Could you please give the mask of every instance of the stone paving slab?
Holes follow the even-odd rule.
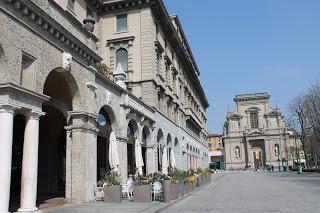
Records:
[[[275,173],[259,172],[241,172],[237,173],[228,173],[221,178],[206,187],[160,212],[168,212],[172,213],[179,212],[188,213],[203,212],[226,213],[276,212],[285,213],[316,213],[320,212],[320,174],[311,174],[305,173],[300,175],[288,172],[284,173],[274,172]]]

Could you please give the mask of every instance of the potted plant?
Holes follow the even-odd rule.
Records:
[[[109,173],[107,173],[103,179],[99,181],[100,183],[104,182],[104,202],[111,203],[117,203],[121,202],[121,193],[122,191],[120,183],[121,178],[120,174],[116,171],[112,171]]]
[[[142,176],[138,176],[137,179],[138,181],[133,190],[134,198],[134,202],[143,203],[151,202],[151,195],[152,197],[151,190],[151,185],[149,185],[153,182],[153,178],[150,174],[147,178]]]

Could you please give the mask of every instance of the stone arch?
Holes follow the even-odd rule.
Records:
[[[162,129],[158,129],[157,138],[157,143],[163,143],[164,137],[164,135]]]
[[[99,111],[97,122],[97,126],[98,130],[97,135],[97,181],[98,181],[105,176],[105,175],[110,169],[108,158],[109,154],[109,148],[110,140],[109,142],[110,135],[113,130],[112,126],[115,122],[114,121],[114,114],[112,110],[106,106],[103,106]]]
[[[47,75],[42,88],[44,94],[49,95],[52,99],[52,96],[54,96],[58,93],[62,93],[65,88],[68,88],[65,95],[67,95],[70,99],[72,103],[72,105],[67,107],[70,111],[75,109],[76,107],[81,106],[81,97],[79,87],[74,77],[70,72],[70,71],[64,69],[60,67],[57,67],[49,72]],[[52,88],[53,86],[56,90],[47,91],[47,88]],[[49,102],[53,100],[51,99],[50,98]],[[51,85],[46,85],[49,84]]]
[[[46,198],[52,198],[57,196],[64,197],[66,190],[66,174],[68,169],[67,166],[66,146],[67,136],[65,128],[67,125],[67,112],[74,110],[74,103],[79,101],[79,90],[76,82],[71,73],[61,68],[52,69],[47,76],[43,86],[43,94],[50,96],[50,100],[42,104],[42,109],[46,114],[40,118],[39,143],[39,152],[38,187],[38,202],[43,202],[41,195],[46,193]]]
[[[158,163],[157,165],[158,171],[161,171],[162,154],[162,147],[160,147],[164,145],[164,135],[162,129],[159,128],[158,130],[157,137],[157,149]]]
[[[142,141],[142,143],[146,145],[150,145],[151,143],[151,132],[149,126],[145,125],[144,124],[142,131],[141,130],[142,137],[141,135]]]
[[[112,107],[108,105],[105,105],[99,110],[103,109],[107,114],[110,120],[111,128],[117,136],[118,125],[117,127],[117,123],[118,124],[116,115]]]
[[[168,143],[166,143],[168,147],[172,146],[172,138],[170,133],[168,133],[167,137],[167,141],[166,142]]]
[[[80,103],[80,95],[78,86],[75,79],[74,78],[70,72],[61,68],[56,68],[51,71],[47,76],[43,86],[43,93],[51,97],[49,101],[51,103],[49,104],[54,104],[56,108],[63,111],[67,110],[69,111],[74,110],[74,105],[79,105]],[[65,104],[66,102],[70,104],[66,105]]]

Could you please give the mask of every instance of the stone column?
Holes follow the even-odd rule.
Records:
[[[72,125],[65,127],[68,134],[67,135],[66,166],[66,196],[69,201],[76,203],[92,201],[96,198],[94,196],[97,180],[97,134],[98,130],[96,126],[97,115],[83,111],[71,111],[67,113],[72,121]]]
[[[10,191],[11,172],[12,150],[13,125],[14,107],[10,106],[0,106],[0,212],[8,212],[9,207]]]
[[[247,146],[247,150],[245,151],[247,151],[248,161],[248,166],[252,166],[250,167],[253,168],[252,162],[253,164],[252,154],[252,150],[251,150],[249,141],[246,141]]]
[[[127,182],[128,172],[128,159],[127,152],[128,154],[127,145],[128,139],[126,138],[117,138],[117,142],[119,155],[120,164],[119,167],[119,173],[121,174],[122,182],[122,183],[126,183]]]
[[[38,209],[36,206],[38,169],[38,157],[39,135],[39,118],[42,114],[32,112],[26,115],[26,124],[24,136],[23,154],[22,167],[21,186],[20,207],[18,210],[20,212],[34,212]]]
[[[146,175],[147,175],[154,172],[155,170],[155,151],[157,148],[157,146],[155,145],[150,145],[146,147],[147,157],[146,161],[148,162],[147,164],[146,171]]]

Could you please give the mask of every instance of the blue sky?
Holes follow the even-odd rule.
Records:
[[[163,0],[169,13],[178,15],[198,65],[201,73],[200,78],[210,104],[207,111],[208,121],[208,128],[210,133],[221,133],[228,105],[233,111],[235,107],[233,99],[236,94],[258,92],[268,92],[271,96],[270,102],[271,106],[275,106],[276,99],[283,112],[286,115],[288,103],[298,94],[306,90],[311,83],[320,78],[320,0]]]

